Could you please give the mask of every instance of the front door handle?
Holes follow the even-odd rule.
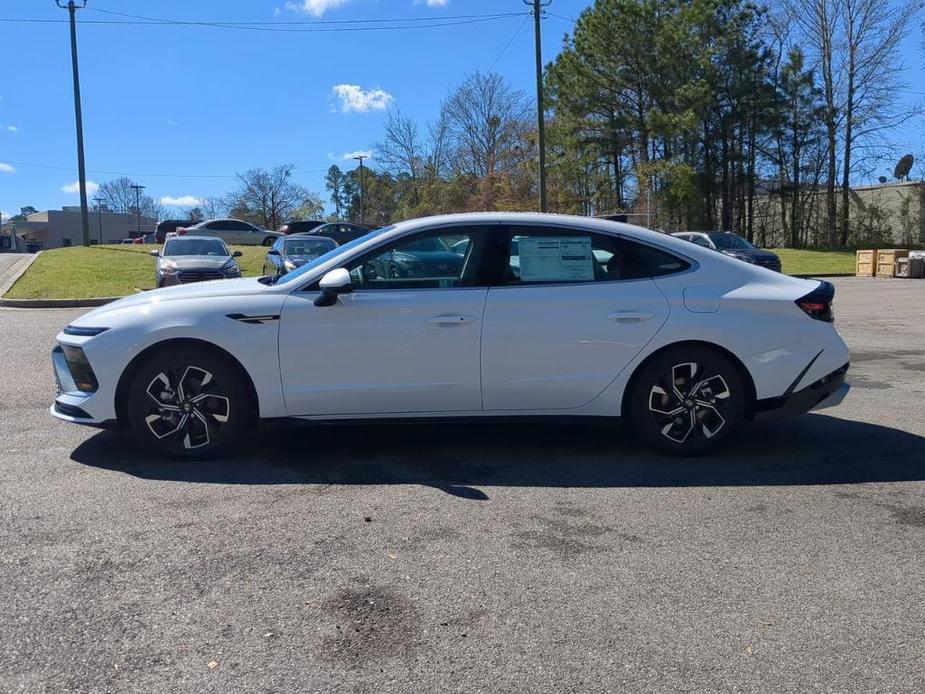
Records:
[[[639,323],[647,321],[655,317],[653,313],[628,310],[623,311],[616,311],[607,315],[608,319],[618,323]]]
[[[474,317],[456,314],[451,314],[447,315],[440,315],[429,318],[428,323],[435,325],[464,325],[472,322],[476,319]]]

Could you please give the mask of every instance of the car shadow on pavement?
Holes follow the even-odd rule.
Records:
[[[682,459],[658,455],[638,444],[616,424],[502,423],[423,422],[365,425],[271,424],[256,432],[237,454],[203,462],[175,462],[132,446],[126,436],[115,431],[101,431],[77,447],[70,458],[80,464],[118,471],[145,479],[230,484],[328,484],[333,485],[424,484],[464,498],[485,500],[489,496],[477,487],[510,486],[591,487],[803,485],[925,480],[925,437],[882,426],[815,414],[787,420],[749,425],[716,455]]]

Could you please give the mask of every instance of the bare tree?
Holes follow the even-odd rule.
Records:
[[[900,77],[905,65],[898,49],[921,5],[918,0],[903,2],[897,6],[880,0],[839,0],[841,7],[840,11],[845,89],[843,100],[844,126],[842,140],[842,183],[839,228],[839,241],[841,246],[847,245],[850,223],[849,216],[850,180],[855,162],[853,156],[856,148],[865,146],[874,134],[896,127],[914,115],[914,110],[897,110],[897,93],[904,85]]]
[[[438,178],[444,173],[449,165],[450,155],[450,140],[448,119],[445,111],[441,110],[437,120],[429,126],[428,133],[425,172],[429,178]]]
[[[126,213],[134,213],[136,205],[136,190],[132,187],[136,183],[130,178],[124,176],[101,184],[96,194],[109,209],[115,212]],[[160,219],[164,213],[164,207],[150,196],[142,194],[138,198],[138,204],[141,214],[145,216]]]
[[[304,187],[293,182],[291,178],[294,166],[289,164],[269,169],[252,169],[238,175],[241,187],[229,195],[228,202],[232,215],[263,227],[273,229],[277,228],[296,213],[306,214],[320,205],[320,199]]]
[[[401,116],[400,111],[396,109],[389,112],[386,122],[383,139],[374,145],[375,157],[386,169],[399,174],[408,173],[413,181],[417,179],[420,172],[423,148],[421,142],[417,124],[413,119]]]
[[[523,147],[529,120],[529,102],[522,92],[511,87],[500,74],[492,72],[486,73],[476,72],[467,76],[443,104],[443,111],[451,138],[456,146],[458,167],[465,173],[472,173],[479,177],[486,177],[499,172],[512,170],[518,163],[521,156],[518,147]]]
[[[210,196],[202,200],[202,211],[205,219],[214,219],[219,218],[225,215],[228,207],[225,199],[217,196]]]

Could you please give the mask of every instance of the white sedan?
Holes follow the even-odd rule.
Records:
[[[748,420],[837,405],[847,392],[848,351],[833,324],[831,283],[793,278],[735,260],[682,240],[618,222],[554,215],[491,213],[433,217],[391,225],[333,250],[280,278],[245,278],[168,288],[130,296],[85,314],[58,334],[52,360],[60,389],[50,413],[69,422],[98,426],[116,423],[131,429],[142,443],[174,456],[205,456],[227,447],[251,430],[257,419],[285,417],[316,420],[424,417],[574,416],[627,418],[640,437],[665,451],[683,454],[700,453],[724,441]],[[397,277],[379,270],[398,254],[409,271]],[[517,237],[518,272],[512,269],[511,239]],[[463,254],[431,251],[435,247],[464,249]]]
[[[168,238],[175,236],[191,235],[200,236],[210,236],[221,238],[227,245],[256,245],[269,246],[284,234],[266,230],[244,221],[233,219],[214,219],[203,221],[188,227],[181,227],[175,232],[168,234]]]

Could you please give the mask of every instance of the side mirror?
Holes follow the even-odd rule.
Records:
[[[338,295],[352,292],[354,288],[350,274],[345,268],[339,268],[330,271],[324,275],[320,281],[319,286],[321,290],[321,294],[314,300],[314,305],[320,307],[333,305],[336,301]]]
[[[240,251],[235,251],[232,253],[232,257],[238,258],[236,257],[240,257],[244,254]]]
[[[160,251],[156,249],[154,249],[149,251],[149,255],[153,256],[154,257],[160,257]]]
[[[267,255],[272,256],[279,256],[280,252],[276,249],[272,248],[267,251]],[[236,252],[239,254],[240,256],[240,252]]]

